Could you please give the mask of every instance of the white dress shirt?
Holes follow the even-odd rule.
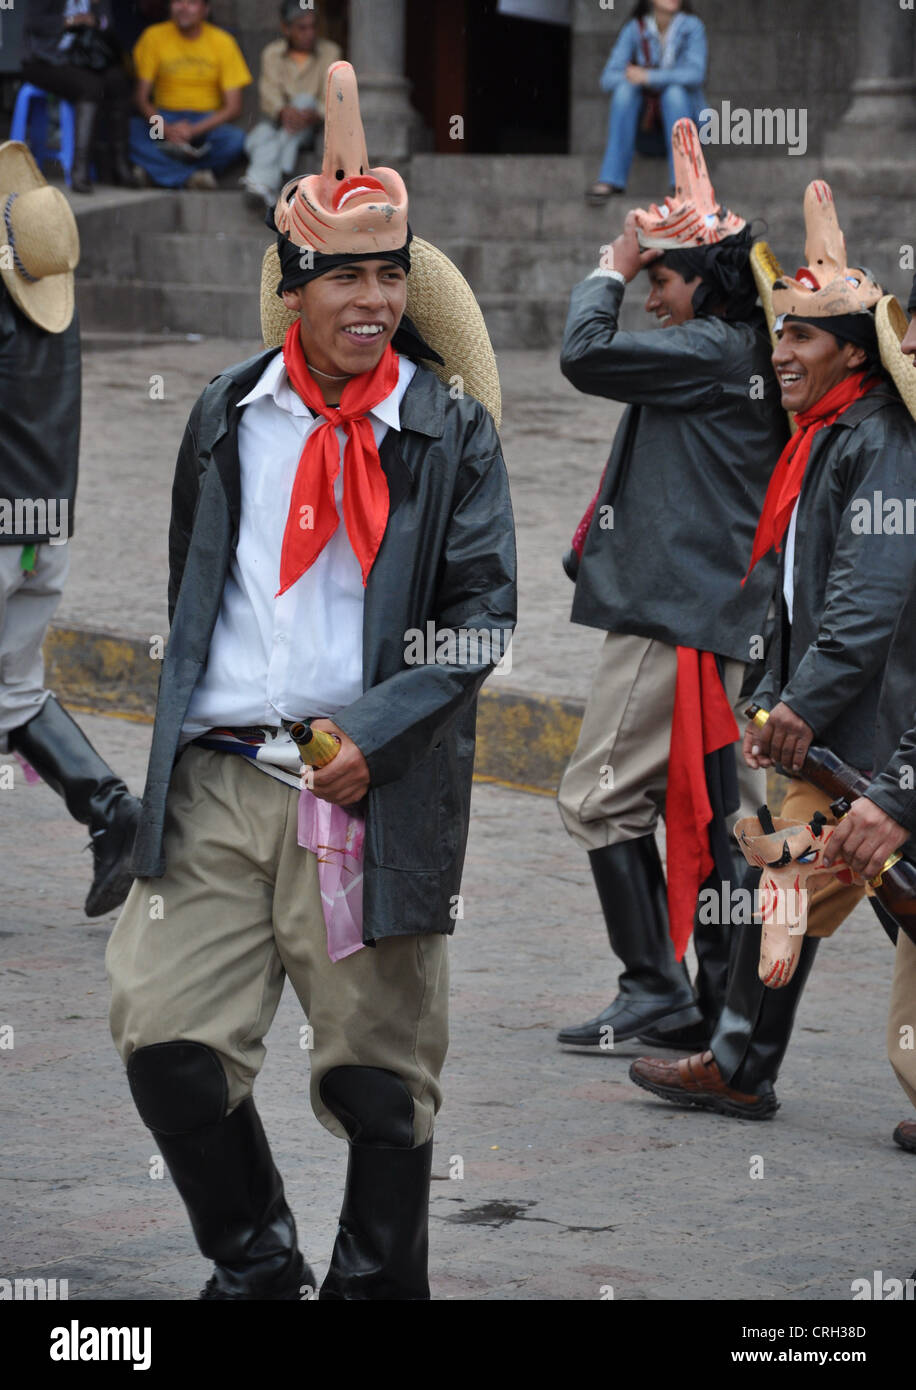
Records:
[[[278,599],[279,565],[292,489],[305,439],[324,419],[313,414],[290,385],[281,351],[272,358],[252,390],[240,402],[239,442],[241,510],[237,549],[227,576],[205,668],[195,688],[182,730],[182,743],[216,726],[279,725],[280,720],[332,715],[361,696],[364,590],[359,563],[349,542],[342,510],[345,432],[337,428],[341,467],[333,488],[340,525],[310,568]],[[399,405],[417,367],[411,360],[399,356],[399,380],[394,390],[368,414],[378,446],[389,428],[400,429]]]
[[[796,501],[791,517],[787,532],[784,550],[784,565],[783,594],[786,605],[789,624],[793,623],[794,593],[794,558],[796,543],[796,536],[800,497]]]

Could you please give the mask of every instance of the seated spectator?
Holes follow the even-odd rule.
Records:
[[[688,0],[639,0],[616,42],[600,78],[601,90],[611,95],[607,144],[599,178],[586,192],[586,199],[595,206],[604,203],[612,194],[624,192],[634,152],[662,156],[667,151],[672,186],[674,178],[671,150],[671,131],[677,120],[688,116],[696,125],[705,103],[702,85],[706,76],[707,48],[705,28]]]
[[[339,46],[332,41],[318,37],[316,16],[313,11],[303,10],[297,0],[284,0],[280,13],[281,27],[284,37],[268,44],[260,55],[259,96],[262,118],[246,137],[245,149],[250,161],[243,183],[250,198],[255,202],[273,206],[283,184],[300,169],[301,154],[313,149],[323,121],[327,71],[342,55]]]
[[[241,113],[241,90],[253,80],[236,41],[225,31],[207,22],[209,10],[208,0],[170,0],[170,20],[147,28],[133,49],[137,76],[136,103],[143,116],[132,118],[130,132],[130,155],[147,181],[162,187],[216,188],[215,174],[231,165],[243,153],[244,133],[232,123]]]
[[[101,106],[107,118],[107,138],[113,182],[130,186],[134,181],[128,155],[128,124],[130,116],[131,86],[114,33],[107,0],[29,0],[24,26],[24,58],[21,71],[24,80],[74,105],[74,154],[70,181],[74,193],[92,193],[90,170],[93,141],[97,133],[97,116]]]

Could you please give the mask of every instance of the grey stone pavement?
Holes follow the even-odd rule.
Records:
[[[634,1043],[597,1056],[562,1051],[553,1038],[558,1025],[590,1016],[610,1000],[615,977],[585,859],[562,832],[552,799],[478,785],[463,887],[465,912],[452,944],[452,1041],[436,1144],[431,1219],[431,1281],[436,1300],[595,1300],[688,1300],[848,1300],[854,1277],[909,1274],[916,1260],[911,1208],[916,1159],[894,1147],[889,1135],[908,1107],[884,1057],[884,1022],[893,957],[883,935],[863,907],[821,951],[777,1089],[783,1106],[771,1122],[756,1124],[670,1107],[627,1080],[628,1062],[645,1049]],[[28,785],[16,764],[10,789],[0,780],[0,1115],[0,1277],[68,1278],[70,1299],[192,1299],[206,1275],[170,1179],[150,1177],[155,1147],[134,1110],[108,1031],[104,947],[115,916],[89,923],[80,911],[89,876],[84,834],[45,785]],[[73,569],[61,618],[137,636],[165,631],[165,528],[174,451],[191,400],[220,363],[244,356],[244,344],[176,342],[86,354],[83,463]],[[503,353],[507,423],[503,433],[520,530],[523,613],[511,684],[557,694],[585,694],[599,636],[567,624],[570,587],[558,561],[603,465],[614,410],[562,384],[550,354]],[[298,1005],[288,989],[274,1024],[257,1097],[308,1255],[320,1277],[331,1250],[345,1169],[345,1147],[322,1129],[309,1111]],[[86,715],[88,735],[139,792],[151,730],[144,724]],[[165,399],[149,400],[149,377],[163,376]]]

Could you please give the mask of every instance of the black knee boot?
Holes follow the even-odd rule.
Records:
[[[351,1140],[345,1194],[331,1264],[318,1296],[322,1300],[428,1300],[428,1215],[433,1141],[414,1146],[413,1099],[403,1082],[392,1072],[372,1067],[348,1066],[331,1069],[321,1081],[320,1092],[324,1104],[340,1121]]]
[[[9,734],[9,747],[22,755],[49,786],[64,799],[68,812],[74,819],[90,828],[95,875],[84,908],[87,917],[99,916],[116,909],[124,900],[134,879],[128,865],[140,816],[140,803],[91,745],[82,730],[51,694],[35,717]]]
[[[295,1224],[259,1118],[250,1097],[227,1115],[227,1082],[221,1062],[211,1049],[198,1043],[176,1041],[140,1048],[130,1056],[127,1067],[128,1079],[139,1114],[152,1133],[187,1209],[200,1251],[215,1264],[214,1272],[200,1296],[204,1299],[294,1301],[316,1286],[314,1276],[298,1249]]]
[[[756,923],[736,928],[736,948],[730,973],[725,1005],[709,1045],[723,1078],[734,1090],[753,1095],[770,1095],[790,1039],[797,1008],[816,955],[820,939],[805,936],[795,971],[789,984],[779,989],[770,989],[760,981],[758,973],[761,927]]]
[[[684,961],[677,963],[669,934],[666,883],[654,836],[644,836],[589,851],[589,858],[612,949],[626,967],[618,979],[619,994],[606,1010],[590,1021],[563,1029],[557,1036],[561,1043],[584,1046],[608,1046],[607,1037],[613,1042],[635,1037],[651,1023],[678,1028],[702,1021]]]

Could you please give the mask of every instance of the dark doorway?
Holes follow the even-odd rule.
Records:
[[[570,27],[498,14],[496,0],[408,0],[406,73],[412,84],[411,99],[431,134],[431,147],[442,153],[564,153],[568,152],[571,36]],[[463,118],[462,139],[453,135],[455,115]]]

